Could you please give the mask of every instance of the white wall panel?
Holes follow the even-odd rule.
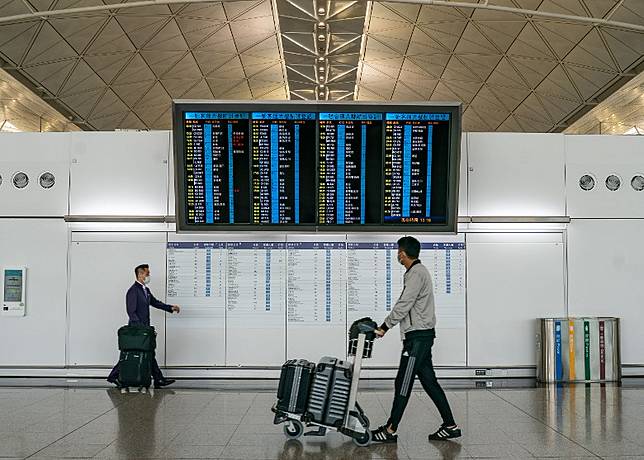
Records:
[[[467,194],[468,188],[467,184],[468,182],[468,159],[467,155],[468,143],[468,133],[463,133],[461,143],[461,153],[459,173],[459,193],[458,216],[469,216],[468,203],[468,198]]]
[[[175,176],[174,157],[172,140],[172,136],[170,133],[170,149],[168,163],[168,195],[167,216],[174,216],[176,213],[176,206],[175,202],[176,198],[175,191]]]
[[[26,317],[0,317],[0,366],[63,366],[65,361],[66,299],[67,275],[67,230],[63,220],[11,219],[0,219],[0,266],[23,266],[27,267],[26,290]]]
[[[523,233],[487,234],[467,234],[467,247],[468,365],[473,366],[516,366],[536,364],[536,318],[565,315],[564,276],[564,247],[561,233],[537,234]]]
[[[70,249],[70,298],[69,353],[68,357],[70,365],[112,365],[118,360],[117,329],[128,322],[125,301],[126,292],[135,280],[134,267],[143,263],[149,264],[151,272],[151,293],[160,300],[164,302],[166,281],[165,266],[165,233],[148,233],[146,234],[116,235],[122,238],[132,237],[131,241],[109,241],[113,238],[106,237],[101,241],[88,241],[88,234],[81,235],[85,241],[77,241],[73,236]],[[157,331],[157,360],[163,366],[165,355],[165,312],[151,307],[151,322]]]
[[[622,362],[628,364],[644,364],[644,335],[641,330],[644,323],[644,284],[642,276],[644,269],[644,220],[573,220],[570,225],[568,236],[569,251],[568,255],[569,271],[569,312],[571,316],[613,316],[621,318]]]
[[[65,216],[68,210],[69,172],[69,153],[71,133],[0,133],[0,216]],[[29,183],[25,188],[19,189],[13,185],[12,178],[16,172],[24,172],[29,177]],[[55,183],[51,188],[45,189],[39,183],[39,176],[47,171],[55,176]]]
[[[565,215],[564,182],[564,136],[558,134],[476,133],[468,133],[468,159],[470,170],[468,178],[469,195],[468,200],[469,214],[473,216],[560,216]]]
[[[70,215],[118,215],[161,216],[166,215],[168,195],[168,157],[170,150],[169,132],[164,131],[157,132],[112,132],[94,133],[84,132],[72,133]]]
[[[568,215],[572,217],[597,218],[623,218],[644,217],[644,191],[635,191],[631,185],[632,178],[636,175],[644,175],[644,137],[640,136],[565,136],[567,189],[566,191]],[[596,182],[595,187],[588,191],[582,190],[579,185],[580,178],[587,174],[593,176]],[[606,177],[614,174],[621,178],[621,187],[615,191],[610,191],[606,186]]]

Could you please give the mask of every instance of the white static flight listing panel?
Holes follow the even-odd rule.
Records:
[[[388,315],[403,290],[404,267],[397,262],[397,244],[388,236],[350,235],[328,235],[320,242],[310,235],[292,235],[285,241],[283,236],[262,242],[248,239],[244,241],[168,243],[168,301],[183,306],[182,314],[168,318],[168,365],[276,366],[286,358],[303,358],[316,361],[325,355],[345,357],[348,326],[358,318],[369,316],[379,323]],[[421,258],[428,268],[434,281],[440,342],[446,350],[455,350],[453,354],[437,353],[437,364],[463,363],[461,348],[451,346],[458,337],[464,338],[465,318],[465,284],[464,243],[462,237],[437,237],[433,241],[422,241]],[[378,342],[373,358],[364,364],[368,366],[396,365],[400,354],[399,331],[395,329]]]
[[[316,361],[325,355],[342,357],[346,356],[346,332],[347,328],[346,315],[346,244],[344,235],[336,241],[307,241],[305,235],[301,242],[296,235],[287,244],[287,303],[288,309],[287,358],[304,358]]]
[[[397,260],[397,242],[389,236],[380,235],[373,238],[366,236],[347,241],[347,259],[348,283],[347,294],[348,324],[362,317],[370,317],[380,325],[390,312],[402,291],[403,283],[404,268]],[[400,352],[400,343],[399,332],[397,328],[388,333],[384,338],[376,341],[372,358],[364,362],[365,367],[397,364]]]
[[[286,262],[286,243],[282,241],[240,241],[228,243],[227,314],[226,339],[226,365],[274,366],[283,364],[285,353]]]
[[[167,246],[167,300],[169,304],[176,304],[182,307],[180,314],[167,316],[168,365],[178,365],[185,364],[201,366],[225,365],[226,289],[227,251],[226,242],[169,242]]]
[[[387,235],[372,236],[351,236],[347,244],[348,296],[347,306],[348,325],[360,317],[371,316],[379,325],[389,313],[402,293],[405,268],[397,260],[397,243]],[[435,364],[465,364],[465,353],[464,346],[455,346],[460,339],[465,344],[465,244],[462,234],[454,237],[440,236],[422,238],[420,259],[430,272],[434,289],[437,323],[437,346],[434,360]],[[365,362],[365,367],[392,366],[398,363],[401,348],[399,331],[397,327],[380,340],[376,341],[372,359]]]
[[[434,292],[437,318],[440,319],[439,327],[445,329],[465,329],[465,243],[447,242],[423,242],[421,246],[422,261],[428,269],[432,277]]]

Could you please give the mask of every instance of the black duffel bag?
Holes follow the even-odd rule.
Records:
[[[136,351],[153,352],[156,348],[156,333],[154,327],[150,326],[132,325],[122,326],[118,331],[118,345],[120,351]]]
[[[358,339],[359,333],[365,333],[365,347],[363,351],[363,358],[371,358],[373,349],[373,344],[376,336],[375,331],[378,327],[378,324],[369,317],[364,317],[353,322],[349,330],[349,338],[348,345],[349,343],[348,356],[355,356],[357,351]]]
[[[349,330],[349,340],[357,339],[360,332],[365,333],[366,337],[366,340],[373,341],[375,338],[375,334],[374,330],[378,328],[378,324],[369,317],[364,317],[353,322]]]

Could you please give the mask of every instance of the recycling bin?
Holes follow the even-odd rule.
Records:
[[[620,335],[619,318],[611,317],[574,317],[569,318],[538,318],[537,347],[538,351],[537,362],[537,380],[543,382],[619,382],[621,378]]]

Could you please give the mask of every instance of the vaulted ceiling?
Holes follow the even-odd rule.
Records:
[[[490,5],[515,9],[507,11],[437,5],[336,0],[279,0],[167,2],[142,7],[104,9],[117,0],[0,0],[0,54],[2,68],[31,89],[35,94],[83,129],[167,129],[171,126],[170,103],[172,99],[322,99],[401,101],[461,101],[464,105],[464,129],[470,131],[561,131],[644,69],[644,0],[488,0]],[[515,10],[519,8],[556,14],[548,17]]]

